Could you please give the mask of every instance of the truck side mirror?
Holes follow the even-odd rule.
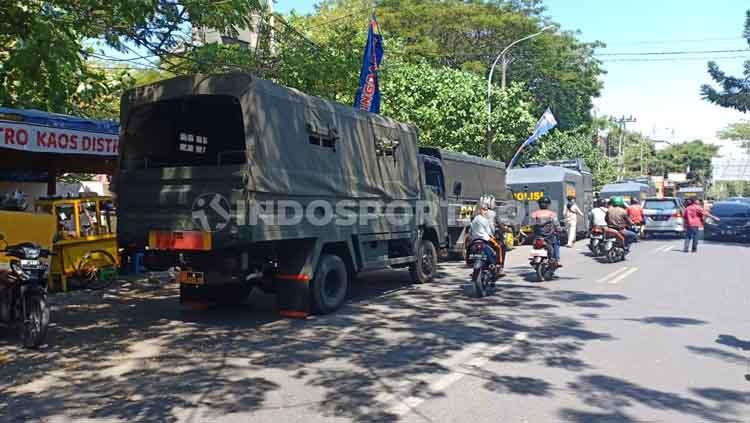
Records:
[[[457,197],[461,195],[462,191],[462,182],[458,181],[456,181],[455,183],[454,181],[453,191],[453,195]]]

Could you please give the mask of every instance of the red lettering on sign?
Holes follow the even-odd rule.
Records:
[[[67,149],[68,147],[68,135],[64,133],[58,135],[58,140],[57,138],[59,148],[63,149]]]
[[[47,146],[45,136],[46,138],[46,133],[42,131],[38,131],[37,134],[37,146],[44,147],[46,147]]]
[[[22,128],[19,128],[16,134],[16,141],[19,145],[23,145],[24,146],[28,144],[28,140],[29,136],[27,130]]]
[[[57,148],[56,134],[54,132],[50,132],[48,135],[48,148]]]
[[[88,136],[83,136],[82,139],[82,150],[85,151],[89,151],[91,147],[91,138]]]
[[[4,131],[4,141],[6,145],[11,144],[15,144],[14,137],[14,130],[11,128],[5,128]]]
[[[69,141],[70,139],[70,148],[76,150],[78,149],[78,136],[76,135],[71,135]]]

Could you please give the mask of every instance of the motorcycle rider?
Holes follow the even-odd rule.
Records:
[[[549,209],[551,202],[550,197],[544,196],[538,202],[539,209],[533,212],[530,217],[536,236],[543,237],[551,243],[553,252],[551,257],[552,261],[556,267],[562,267],[560,260],[560,240],[559,236],[561,228],[557,213]]]
[[[628,215],[636,228],[638,228],[637,235],[639,235],[640,229],[643,225],[645,221],[645,218],[643,210],[637,198],[632,198],[629,205],[627,209]]]
[[[604,199],[597,199],[595,206],[591,211],[590,214],[591,229],[595,227],[603,228],[607,227],[606,216],[608,211]]]
[[[470,229],[471,241],[482,240],[485,245],[485,253],[488,258],[488,262],[495,266],[499,266],[498,275],[502,275],[502,269],[499,260],[501,249],[494,236],[494,231],[495,225],[489,210],[489,205],[487,201],[480,201],[479,212],[474,218],[471,223]]]
[[[638,236],[628,228],[634,225],[627,212],[626,207],[623,197],[613,197],[610,201],[610,206],[607,212],[606,221],[609,226],[619,231],[625,238],[624,246],[625,250],[629,250],[631,244],[635,239]]]

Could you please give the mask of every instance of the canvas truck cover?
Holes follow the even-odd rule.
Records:
[[[445,187],[449,196],[453,198],[453,191],[455,184],[460,182],[462,187],[458,200],[465,201],[477,201],[482,195],[491,194],[498,200],[505,199],[507,195],[505,163],[469,155],[431,147],[420,147],[420,153],[440,158],[443,164],[445,176]]]
[[[225,96],[238,104],[244,129],[244,163],[241,170],[248,192],[273,194],[286,197],[342,198],[392,200],[418,199],[420,190],[420,181],[417,160],[417,134],[415,128],[378,115],[363,112],[348,106],[324,100],[242,73],[218,75],[198,75],[179,77],[128,91],[122,96],[121,112],[124,131],[124,144],[129,142],[128,129],[138,117],[139,108],[157,102],[189,100],[198,101],[205,96]],[[127,156],[130,145],[123,145],[123,155]],[[164,134],[173,137],[177,134]]]
[[[625,196],[628,201],[632,198],[636,197],[641,200],[650,195],[651,191],[648,185],[638,182],[624,182],[622,183],[609,184],[604,185],[600,193],[600,198],[607,199],[616,196]]]

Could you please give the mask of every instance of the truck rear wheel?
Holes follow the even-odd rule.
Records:
[[[426,283],[431,281],[434,279],[437,269],[437,261],[438,263],[437,251],[433,243],[428,240],[421,240],[418,245],[416,251],[416,262],[410,266],[410,271],[412,282],[416,284]]]
[[[341,307],[346,299],[348,287],[348,276],[346,266],[342,259],[336,255],[328,254],[323,254],[321,258],[311,284],[311,294],[313,307],[315,312],[321,314],[327,314],[336,310]]]

